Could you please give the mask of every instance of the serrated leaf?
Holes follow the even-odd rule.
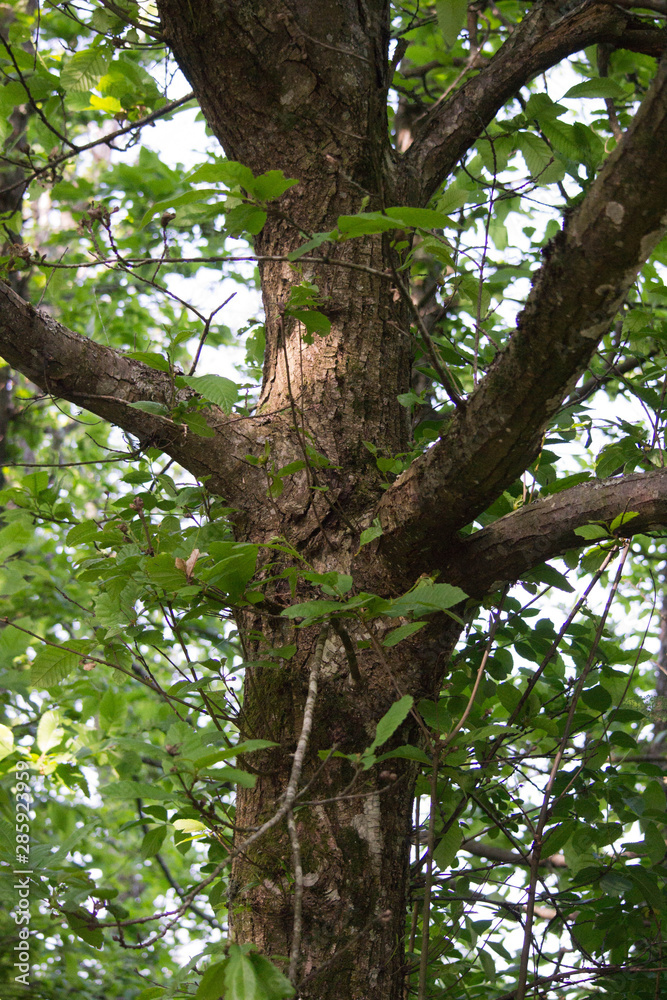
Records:
[[[385,209],[386,215],[406,226],[430,230],[451,228],[452,220],[443,212],[431,209],[407,206],[399,206]]]
[[[540,566],[536,567],[529,573],[524,575],[523,579],[532,582],[545,583],[567,593],[571,593],[575,590],[570,584],[565,576],[553,567],[548,564],[543,564]]]
[[[98,525],[93,521],[84,521],[71,528],[66,537],[66,541],[68,545],[75,545],[90,541],[99,533],[100,529]]]
[[[197,411],[186,413],[183,417],[184,422],[190,431],[201,437],[210,438],[215,436],[215,432],[208,424],[204,413]]]
[[[206,833],[208,828],[200,821],[193,819],[178,819],[173,822],[174,828],[185,833],[197,834]]]
[[[143,990],[137,995],[136,1000],[159,1000],[159,998],[164,997],[167,992],[165,988],[157,986],[152,986]]]
[[[388,614],[392,617],[402,616],[411,612],[418,616],[437,611],[445,611],[459,603],[467,598],[465,592],[459,588],[448,584],[435,584],[429,581],[425,581],[406,594],[392,601]]]
[[[0,562],[24,548],[32,539],[34,535],[34,529],[26,520],[15,520],[0,530]]]
[[[161,213],[168,209],[178,208],[190,204],[201,204],[215,197],[220,197],[221,192],[216,189],[206,189],[197,188],[190,189],[178,195],[174,195],[156,202],[146,212],[142,218],[140,223],[139,228],[144,228],[156,215]],[[220,213],[224,212],[222,204],[220,206]]]
[[[271,961],[264,956],[253,951],[248,955],[255,971],[257,983],[262,992],[257,994],[257,1000],[288,1000],[295,995],[295,988],[290,982]]]
[[[59,683],[76,667],[82,658],[83,652],[76,651],[78,646],[85,646],[88,650],[91,645],[71,642],[66,650],[55,646],[47,646],[40,649],[31,665],[30,672],[30,682],[33,687],[49,687]]]
[[[405,719],[410,711],[414,702],[414,700],[411,695],[405,695],[391,706],[377,724],[375,737],[367,753],[372,753],[376,748],[382,746],[391,736]]]
[[[298,184],[298,180],[286,177],[281,169],[272,169],[254,178],[248,189],[250,193],[259,200],[264,202],[274,200],[278,198],[289,189]]]
[[[115,634],[122,630],[127,624],[127,617],[121,610],[119,601],[113,599],[110,594],[102,592],[97,595],[94,605],[95,618],[102,627],[108,630],[109,635]]]
[[[388,218],[384,213],[374,212],[369,212],[351,216],[340,216],[337,221],[337,227],[340,233],[349,238],[365,235],[387,232],[400,227],[400,223],[396,219]]]
[[[98,48],[93,48],[72,54],[64,64],[60,74],[60,82],[65,89],[74,92],[91,90],[97,86],[102,76],[106,74],[109,61],[108,55]]]
[[[290,309],[288,314],[295,318],[305,326],[308,334],[316,333],[320,336],[326,336],[330,332],[331,326],[330,320],[322,313],[316,310],[310,310]]]
[[[330,241],[333,237],[333,232],[324,232],[316,234],[304,244],[296,250],[288,254],[288,260],[294,261],[316,249],[324,243]]]
[[[233,381],[223,376],[209,375],[202,376],[182,376],[179,381],[192,388],[201,396],[221,407],[228,415],[239,397],[238,386]]]

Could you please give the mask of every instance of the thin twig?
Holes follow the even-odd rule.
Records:
[[[74,146],[70,152],[60,155],[49,160],[48,164],[33,171],[29,177],[20,179],[12,184],[0,189],[0,195],[7,193],[20,187],[26,187],[34,180],[43,174],[49,172],[62,163],[78,155],[83,152],[102,144],[111,145],[112,141],[125,134],[137,130],[194,99],[194,92],[190,92],[182,98],[172,101],[139,120],[82,145]]]
[[[515,993],[515,1000],[524,1000],[526,993],[535,906],[535,899],[542,846],[543,831],[549,816],[552,793],[554,785],[571,731],[574,717],[581,691],[595,659],[598,647],[613,600],[616,595],[631,542],[627,541],[623,548],[619,565],[586,662],[573,693],[562,738],[555,756],[544,794],[541,808],[534,835],[524,930],[524,938],[517,987]]]
[[[461,409],[465,407],[465,401],[456,388],[454,380],[446,364],[438,356],[432,339],[425,325],[420,313],[395,268],[392,267],[394,280],[401,296],[408,306],[414,318],[425,344],[429,358],[439,378],[444,389],[456,408]]]

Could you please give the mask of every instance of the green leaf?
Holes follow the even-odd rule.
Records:
[[[316,310],[289,309],[288,313],[302,323],[306,328],[308,334],[316,333],[320,336],[325,336],[329,334],[331,327],[331,322],[324,314]]]
[[[53,710],[49,710],[43,714],[38,725],[36,735],[36,744],[41,753],[46,753],[60,743],[64,735],[64,730],[59,724],[59,713]]]
[[[60,82],[67,91],[89,91],[97,86],[102,76],[106,74],[109,61],[108,55],[99,48],[93,48],[75,53],[66,59],[60,74]]]
[[[352,216],[340,216],[337,221],[337,227],[341,234],[348,238],[387,232],[400,227],[401,223],[379,212],[370,212]]]
[[[32,687],[47,688],[58,684],[73,670],[77,667],[85,652],[92,648],[92,644],[79,641],[70,641],[67,650],[56,646],[45,646],[40,649],[31,665],[30,674],[30,681]]]
[[[379,721],[376,728],[376,734],[374,739],[367,753],[372,753],[376,748],[381,746],[386,742],[405,719],[413,706],[414,700],[411,695],[405,695],[391,706],[385,714]]]
[[[275,169],[266,172],[256,177],[248,188],[249,192],[259,200],[265,202],[277,199],[289,189],[298,184],[299,180],[286,178],[282,170]]]
[[[386,215],[405,226],[429,230],[434,229],[438,230],[451,228],[452,220],[443,212],[431,209],[406,206],[386,208]]]
[[[176,567],[174,556],[165,552],[153,557],[149,556],[144,560],[144,570],[149,580],[157,586],[167,591],[177,591],[187,585],[186,578],[184,572]]]
[[[597,540],[597,539],[610,537],[608,529],[602,525],[594,524],[587,524],[574,529],[574,534],[587,540]]]
[[[290,619],[301,618],[308,621],[321,618],[331,613],[340,612],[344,610],[344,604],[337,601],[315,600],[289,606],[282,611],[281,615]]]
[[[167,833],[167,827],[164,825],[156,827],[150,828],[146,833],[143,838],[140,849],[140,854],[143,860],[147,859],[154,856],[159,852]]]
[[[225,981],[225,971],[228,963],[227,959],[209,966],[204,973],[200,981],[199,986],[195,995],[195,1000],[219,1000],[223,993]]]
[[[432,764],[431,760],[425,752],[419,748],[411,745],[404,745],[393,750],[376,757],[376,763],[393,758],[412,760],[428,765]]]
[[[152,369],[168,373],[170,372],[170,367],[168,359],[159,353],[138,351],[127,353],[125,356],[131,359],[141,361]]]
[[[610,528],[610,532],[613,533],[619,528],[638,516],[639,516],[638,512],[627,511],[620,514],[611,521]]]
[[[165,405],[154,401],[146,400],[141,400],[128,404],[132,407],[151,414],[165,416],[168,414],[168,410]]]
[[[258,235],[266,223],[267,213],[253,205],[241,205],[227,212],[225,218],[225,230],[232,236],[239,236],[245,234],[254,235]]]
[[[667,902],[659,887],[656,883],[655,876],[640,865],[627,865],[624,869],[624,873],[634,884],[639,890],[648,904],[658,911],[664,910]]]
[[[255,573],[259,546],[248,543],[216,542],[209,546],[211,555],[215,558],[222,556],[211,568],[202,573],[202,577],[229,595],[232,600],[236,600],[241,597]]]
[[[224,972],[225,994],[225,1000],[260,1000],[261,994],[258,990],[257,978],[255,968],[248,955],[244,953],[239,945],[230,945],[228,959]]]
[[[383,530],[379,523],[379,519],[376,519],[370,527],[361,532],[359,547],[361,548],[383,534]]]
[[[545,563],[535,568],[529,573],[525,574],[522,579],[527,581],[547,584],[567,593],[571,593],[575,590],[570,584],[565,576],[550,565]]]
[[[426,623],[424,622],[414,622],[400,626],[389,633],[383,640],[382,645],[386,647],[393,647],[404,639],[420,630]]]
[[[264,956],[253,951],[248,955],[255,971],[257,987],[262,991],[256,994],[256,1000],[288,1000],[295,995],[295,989],[290,982],[271,961]]]
[[[554,118],[550,120],[542,120],[541,125],[542,131],[554,149],[568,158],[577,161],[582,160],[585,152],[577,140],[577,134],[573,127]]]
[[[93,520],[82,522],[74,526],[67,534],[66,541],[68,545],[75,545],[90,541],[100,532],[100,528]]]
[[[606,478],[622,470],[627,463],[640,458],[636,440],[632,438],[626,438],[621,441],[605,446],[597,457],[595,470],[597,478]]]
[[[603,98],[622,99],[626,96],[625,92],[619,83],[609,77],[586,80],[572,87],[568,90],[562,99],[597,98]]]
[[[221,407],[227,414],[231,413],[232,408],[239,398],[238,385],[231,380],[223,376],[209,375],[202,376],[182,376],[178,378],[177,384],[182,383],[194,389],[199,395]]]
[[[411,612],[418,616],[438,611],[445,611],[459,603],[467,598],[465,592],[459,588],[448,584],[435,584],[430,581],[424,581],[405,595],[392,601],[390,609],[387,613],[392,617],[403,616]]]
[[[183,415],[183,420],[189,430],[198,436],[208,438],[215,437],[215,431],[208,425],[205,414],[199,411],[189,412]]]
[[[465,24],[467,11],[467,0],[436,0],[436,12],[438,24],[446,45],[450,49],[456,41],[459,33]]]
[[[22,518],[15,520],[0,530],[0,562],[24,548],[32,539],[34,535],[34,529],[28,521]]]
[[[454,822],[449,828],[440,838],[438,843],[435,848],[433,855],[435,862],[440,870],[445,870],[449,868],[456,857],[463,840],[463,836],[458,822]]]
[[[310,252],[316,249],[324,243],[329,241],[333,238],[334,232],[325,232],[317,234],[296,250],[289,253],[287,258],[291,261],[295,261],[301,257],[310,254]]]
[[[144,228],[157,214],[161,214],[166,210],[176,208],[193,203],[198,204],[204,203],[209,199],[216,197],[220,198],[221,192],[216,189],[190,189],[178,195],[174,195],[154,203],[152,207],[146,211],[139,224],[139,228]],[[220,215],[224,209],[221,203],[219,207]]]
[[[100,788],[100,794],[106,799],[117,799],[132,802],[138,798],[162,801],[171,799],[171,795],[155,783],[139,782],[125,780],[108,784]]]
[[[0,761],[13,752],[14,748],[14,739],[13,732],[10,728],[3,724],[0,724]]]

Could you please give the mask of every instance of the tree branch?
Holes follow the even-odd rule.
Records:
[[[517,479],[538,453],[545,428],[576,384],[642,266],[665,231],[667,207],[667,59],[665,55],[649,91],[630,128],[605,164],[584,200],[550,248],[549,258],[538,273],[514,334],[464,408],[456,412],[442,439],[414,463],[386,492],[377,510],[384,533],[378,543],[386,573],[385,585],[393,576],[400,590],[410,586],[417,575],[443,564],[453,534],[486,508],[499,493]]]
[[[629,47],[660,56],[667,42],[667,32],[644,23],[616,5],[602,1],[581,5],[563,14],[561,4],[543,0],[537,3],[490,61],[478,74],[470,78],[445,102],[435,105],[417,127],[414,141],[400,161],[406,195],[418,204],[425,204],[505,103],[510,99],[531,79],[573,53],[595,43],[606,42],[616,47]]]
[[[0,282],[0,354],[5,361],[45,391],[82,407],[129,432],[144,444],[158,446],[196,476],[211,476],[210,488],[231,501],[239,500],[249,487],[258,496],[265,490],[259,473],[240,458],[251,449],[247,436],[239,432],[240,418],[231,419],[215,406],[206,418],[217,433],[211,438],[200,437],[167,417],[145,412],[130,405],[142,400],[160,403],[170,409],[175,402],[194,396],[191,390],[176,391],[170,376],[73,332],[17,295],[7,284]]]
[[[634,512],[637,516],[623,524],[618,533],[624,537],[655,530],[667,526],[667,468],[653,472],[587,482],[521,508],[451,546],[441,568],[442,578],[459,586],[472,596],[480,596],[516,580],[536,566],[571,549],[579,549],[592,543],[573,533],[578,526],[599,522],[609,525],[618,515]]]

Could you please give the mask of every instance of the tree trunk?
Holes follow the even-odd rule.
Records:
[[[212,3],[199,4],[193,18],[181,3],[164,0],[160,6],[167,37],[201,101],[206,118],[228,153],[258,173],[278,167],[301,183],[283,196],[257,240],[266,322],[266,361],[258,415],[250,432],[258,453],[267,442],[267,477],[293,462],[305,462],[305,469],[284,479],[283,493],[272,499],[264,489],[238,526],[238,539],[264,543],[278,537],[288,540],[317,572],[349,573],[363,527],[382,494],[382,478],[365,440],[389,456],[407,449],[409,420],[396,395],[409,390],[411,344],[405,307],[394,287],[392,269],[401,262],[387,239],[377,235],[332,245],[333,265],[300,265],[260,258],[284,257],[314,233],[333,230],[339,216],[384,206],[390,155],[382,83],[386,75],[387,9],[384,4],[299,5],[298,24],[286,10],[247,5],[221,15]],[[313,725],[301,785],[309,783],[306,798],[322,804],[294,814],[304,873],[302,948],[297,975],[303,997],[398,998],[403,996],[403,946],[413,774],[406,760],[360,773],[349,760],[334,758],[323,768],[319,750],[358,754],[372,742],[376,722],[403,691],[432,693],[439,638],[437,628],[429,637],[380,659],[371,647],[358,654],[359,677],[353,677],[341,637],[332,630],[324,646]],[[249,660],[257,660],[264,649],[298,641],[298,652],[282,668],[247,668],[242,721],[243,736],[275,740],[279,747],[252,758],[259,772],[254,790],[238,790],[236,817],[239,841],[274,814],[287,787],[303,715],[318,629],[298,630],[279,616],[247,614],[242,624]],[[232,916],[235,940],[253,942],[268,955],[289,955],[293,940],[294,878],[290,841],[284,824],[257,842],[235,861]],[[332,323],[328,336],[307,338],[302,324],[285,312],[293,285],[305,280],[317,285],[321,310]],[[275,582],[269,597],[281,607],[290,601],[289,581]],[[358,623],[345,621],[352,642],[369,642]],[[322,595],[305,589],[296,595],[302,601]],[[354,54],[341,74],[341,51]],[[408,742],[412,727],[409,723],[399,742]]]

